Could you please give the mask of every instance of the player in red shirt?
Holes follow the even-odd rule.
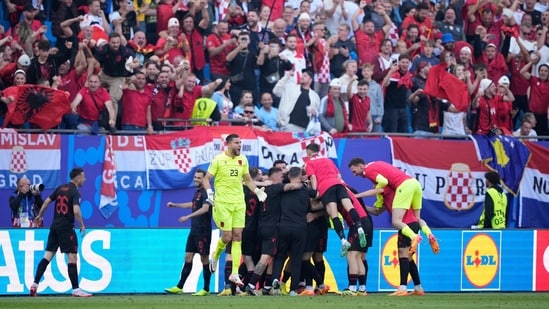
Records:
[[[376,189],[388,187],[396,192],[393,203],[392,222],[393,226],[399,230],[404,235],[411,239],[410,255],[415,253],[418,245],[422,238],[407,225],[403,222],[403,218],[407,210],[412,209],[416,218],[420,221],[421,230],[428,238],[431,246],[436,255],[439,250],[438,243],[427,224],[421,220],[420,212],[422,207],[422,189],[419,182],[399,169],[388,163],[381,161],[376,161],[366,164],[362,158],[353,158],[348,165],[352,173],[356,176],[361,176],[368,179],[374,184]]]
[[[424,295],[424,291],[421,285],[418,269],[414,260],[409,258],[411,257],[409,251],[411,242],[409,238],[404,236],[399,230],[398,235],[398,242],[397,242],[399,262],[400,280],[400,286],[398,290],[390,294],[390,296]],[[391,215],[393,211],[393,202],[395,195],[395,191],[389,187],[372,189],[360,193],[355,196],[359,198],[378,195],[378,199],[374,205],[374,207],[366,207],[369,213],[377,216],[387,210]],[[408,225],[412,230],[419,231],[420,224],[418,219],[416,218],[412,209],[408,209],[405,213],[402,219],[404,223]],[[407,292],[408,273],[410,274],[414,283],[414,291],[409,294]]]
[[[345,185],[337,168],[331,159],[319,155],[320,145],[313,143],[306,146],[306,152],[309,159],[305,165],[305,169],[310,180],[311,188],[316,189],[325,207],[328,214],[332,219],[335,230],[340,238],[342,245],[342,255],[345,255],[351,244],[346,240],[342,223],[338,216],[337,206],[340,205],[349,213],[357,229],[360,240],[360,246],[364,248],[367,244],[366,236],[361,223],[360,217],[355,209],[347,191]]]

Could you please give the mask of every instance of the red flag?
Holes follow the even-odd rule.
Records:
[[[62,121],[62,116],[70,111],[69,94],[63,91],[47,87],[34,85],[11,86],[3,91],[3,96],[9,99],[12,103],[8,104],[8,111],[5,118],[4,127],[8,124],[16,125],[23,125],[26,121],[39,127],[44,130],[50,129],[55,127]]]
[[[434,97],[447,100],[455,106],[460,111],[466,111],[470,102],[468,91],[466,84],[454,75],[446,71],[446,64],[440,64],[432,67],[429,71],[426,82],[424,92]]]

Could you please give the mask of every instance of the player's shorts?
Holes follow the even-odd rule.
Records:
[[[186,248],[186,252],[193,253],[197,253],[203,256],[205,255],[209,255],[210,251],[211,237],[211,233],[207,233],[209,234],[199,235],[192,235],[190,234],[187,239]]]
[[[234,228],[245,228],[245,216],[246,206],[243,200],[242,203],[228,204],[230,203],[220,203],[216,202],[213,208],[212,214],[214,221],[219,229],[223,231],[230,231]]]
[[[344,185],[339,185],[339,184],[331,187],[323,194],[321,198],[323,205],[327,205],[329,203],[340,203],[342,199],[346,199],[344,198],[350,199],[350,198]]]
[[[62,253],[78,253],[78,241],[76,233],[74,228],[51,228],[49,233],[46,247],[46,251],[56,252],[59,247]]]
[[[276,255],[278,242],[278,227],[274,226],[266,226],[264,225],[259,227],[259,234],[261,245],[261,254],[269,255],[269,256],[273,257]]]
[[[406,180],[395,190],[395,194],[393,202],[393,209],[411,209],[417,210],[422,208],[422,191],[421,184],[415,178],[411,178]]]
[[[398,234],[398,240],[397,242],[398,248],[409,248],[411,245],[411,239],[404,235],[403,235],[401,231],[399,231]],[[418,222],[413,222],[408,224],[408,225],[413,232],[417,234],[419,231],[420,227]]]
[[[307,224],[307,238],[306,243],[305,252],[326,252],[327,248],[328,230],[328,223],[326,217],[321,217]]]
[[[372,219],[370,215],[367,216],[361,219],[361,223],[366,236],[367,244],[366,249],[370,247],[372,247],[373,241],[373,224]]]
[[[257,254],[260,250],[260,244],[258,232],[256,229],[251,230],[251,229],[244,228],[243,232],[242,233],[242,241],[241,245],[242,255],[251,256],[253,257],[257,255]]]

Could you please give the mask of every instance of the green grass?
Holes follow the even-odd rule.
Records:
[[[489,308],[515,309],[544,308],[549,308],[549,293],[434,293],[419,297],[415,296],[403,297],[388,297],[386,293],[372,293],[365,297],[343,297],[335,295],[308,297],[267,296],[261,297],[218,297],[213,295],[206,297],[195,297],[188,295],[98,295],[89,298],[74,298],[68,295],[31,297],[23,296],[12,296],[0,297],[0,308],[27,308],[46,309],[50,308],[63,309],[76,309],[80,308],[103,309],[127,308],[136,309],[144,308],[148,309],[171,308],[228,308],[247,309],[270,308],[283,308],[287,309],[310,308],[318,309],[323,308],[400,308],[413,309],[442,308],[446,309],[457,308],[472,308],[476,309]]]

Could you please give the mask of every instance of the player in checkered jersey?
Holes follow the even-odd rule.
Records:
[[[397,244],[398,250],[400,278],[400,286],[396,291],[390,294],[390,296],[424,295],[424,291],[421,285],[418,268],[410,253],[411,240],[399,231]],[[373,207],[366,207],[366,210],[373,215],[379,215],[387,210],[392,216],[393,210],[393,203],[395,196],[395,191],[388,186],[382,188],[372,189],[356,194],[357,199],[370,196],[379,196]],[[426,223],[421,219],[416,218],[413,209],[409,208],[404,214],[402,221],[407,225],[416,233],[418,233],[421,225]],[[414,283],[414,290],[410,293],[407,292],[407,288],[408,274],[410,274]]]
[[[392,222],[393,226],[399,230],[404,235],[411,239],[410,251],[410,255],[415,253],[418,245],[422,240],[421,236],[412,230],[408,225],[403,222],[403,218],[407,210],[412,209],[416,218],[420,221],[421,230],[428,238],[434,253],[438,255],[439,249],[439,245],[427,224],[421,218],[420,213],[422,206],[422,189],[419,181],[390,164],[382,161],[376,161],[366,164],[362,158],[353,158],[348,165],[352,173],[356,176],[361,176],[368,179],[374,184],[376,189],[388,187],[396,192],[393,203]],[[379,194],[377,198],[382,198]]]

